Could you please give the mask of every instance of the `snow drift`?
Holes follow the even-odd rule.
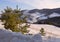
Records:
[[[42,38],[41,38],[40,34],[33,35],[29,36],[30,35],[24,35],[19,32],[13,32],[5,30],[0,29],[0,42],[42,42]]]

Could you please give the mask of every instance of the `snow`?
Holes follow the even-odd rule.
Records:
[[[40,34],[38,35],[38,34],[34,35],[33,36],[31,35],[32,36],[24,35],[19,32],[17,33],[17,32],[11,32],[6,30],[2,30],[2,29],[0,29],[0,42],[42,42],[42,38],[41,37]],[[39,37],[37,38],[37,37]],[[39,39],[38,39],[39,38]],[[37,40],[36,39],[37,39]]]
[[[13,32],[9,30],[4,29],[4,25],[2,25],[4,23],[0,21],[0,42],[42,42],[42,38],[40,34],[34,34],[34,35],[27,35],[26,34],[25,35],[19,32]],[[39,37],[37,38],[37,37]],[[39,39],[38,38],[39,38]],[[37,39],[37,40],[36,40]]]
[[[38,12],[32,13],[28,13],[28,11],[23,12],[24,15],[21,17],[28,16],[27,21],[31,23],[37,22],[37,20],[47,19],[47,16],[44,16],[46,15]],[[30,21],[30,19],[31,19],[31,20]]]
[[[56,13],[51,13],[53,14],[49,15],[50,18],[55,17],[59,17],[60,15],[60,14]]]
[[[28,27],[28,31],[29,30],[31,31],[26,35],[24,35],[19,32],[14,32],[4,29],[4,27],[5,26],[1,25],[2,24],[4,23],[0,22],[0,38],[0,42],[60,42],[60,32],[59,34],[60,30],[60,27],[52,26],[54,25],[41,24],[31,24],[29,29]],[[39,33],[39,30],[42,28],[44,28],[46,35],[45,36],[41,36]],[[34,35],[29,35],[29,34],[33,34]]]
[[[52,25],[48,25],[48,24],[32,24],[30,25],[30,28],[28,28],[30,30],[30,33],[32,33],[35,32],[34,34],[39,33],[39,31],[41,28],[44,28],[45,32],[50,35],[51,34],[51,35],[55,35],[56,37],[57,35],[60,36],[59,32],[60,32],[60,28]],[[31,32],[32,31],[32,32]],[[36,31],[36,32],[35,31]]]
[[[45,14],[40,13],[36,12],[37,13],[32,13],[31,15],[33,22],[36,22],[38,20],[47,19],[47,15],[46,17]]]
[[[42,28],[44,28],[46,35],[44,36],[42,36],[42,42],[60,42],[60,32],[59,34],[60,30],[60,27],[53,26],[53,25],[41,24],[31,24],[30,29],[29,27],[30,32],[28,33],[35,34],[39,33],[39,30]]]
[[[3,21],[2,23],[0,19],[0,29],[4,29],[4,25],[2,25],[3,23]]]
[[[42,42],[60,42],[60,38],[57,38],[49,36],[50,37],[42,37],[43,41],[42,39]]]

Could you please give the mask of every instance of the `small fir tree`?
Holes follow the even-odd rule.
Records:
[[[18,6],[17,9],[12,10],[14,9],[8,7],[6,7],[8,8],[4,9],[4,12],[2,12],[1,20],[5,23],[4,24],[5,29],[9,29],[13,31],[14,32],[20,32],[24,34],[25,33],[27,33],[27,28],[30,26],[25,22],[27,22],[25,16],[24,19],[21,19],[22,14],[23,15],[20,10],[19,8],[18,10]],[[18,26],[24,24],[25,23],[26,24],[22,27],[23,26]]]
[[[40,33],[43,37],[45,34],[44,28],[42,28],[40,29]]]

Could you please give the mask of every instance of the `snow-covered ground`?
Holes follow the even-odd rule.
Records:
[[[42,36],[43,42],[60,42],[60,35],[59,31],[60,33],[60,28],[55,26],[44,24],[31,24],[30,29],[29,27],[30,32],[28,33],[35,34],[39,33],[40,29],[43,28],[44,28],[46,35],[44,36]]]
[[[44,24],[31,24],[29,30],[31,31],[28,33],[34,34],[30,36],[28,35],[24,35],[20,33],[13,32],[5,30],[3,25],[2,24],[1,26],[2,22],[0,22],[0,42],[60,42],[60,35],[59,31],[60,33],[60,28],[55,26]],[[39,34],[39,30],[42,28],[44,28],[46,35],[44,36],[42,36]],[[2,31],[2,29],[3,29],[3,30]],[[42,38],[41,39],[41,37],[42,37]]]
[[[33,35],[29,36],[30,35],[24,35],[19,32],[18,33],[16,32],[12,32],[5,30],[0,29],[0,42],[42,42],[42,36],[41,38],[40,34]]]
[[[42,38],[40,34],[30,35],[23,35],[23,34],[19,32],[15,32],[9,31],[5,29],[4,30],[4,25],[1,24],[3,24],[0,20],[0,42],[42,42]]]
[[[0,19],[0,29],[4,29],[4,28],[3,21],[2,23]]]
[[[60,28],[52,25],[42,24],[31,24],[30,29],[29,27],[30,33],[34,34],[39,33],[39,32],[41,28],[44,28],[46,35],[46,36],[50,36],[48,35],[58,37],[60,38],[60,34],[59,31],[60,33]]]

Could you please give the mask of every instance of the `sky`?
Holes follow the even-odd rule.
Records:
[[[28,9],[39,9],[48,8],[52,9],[53,8],[60,8],[60,0],[0,0],[0,13],[4,8],[5,10],[6,6],[8,6],[12,8],[16,8],[16,6],[17,4],[20,9],[21,7],[21,10]]]

